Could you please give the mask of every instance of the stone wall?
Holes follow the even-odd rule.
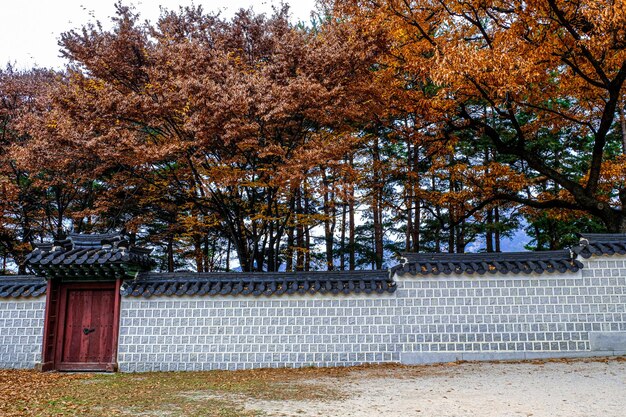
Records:
[[[461,360],[510,359],[620,355],[626,354],[626,256],[593,256],[583,261],[584,268],[574,273],[457,275],[419,276],[407,275],[396,277],[397,289],[395,293],[360,295],[186,296],[122,297],[118,359],[121,371],[232,369],[289,366],[344,366],[365,363],[401,362],[409,364]],[[40,360],[45,300],[44,296],[33,298],[0,298],[0,368],[33,368]]]
[[[0,368],[14,368],[33,369],[40,361],[41,356],[45,306],[45,295],[36,298],[20,299],[0,299]]]
[[[591,340],[599,337],[603,338],[626,334],[626,269],[624,259],[601,260],[583,261],[585,268],[579,272],[567,274],[458,276],[399,279],[400,286],[396,294],[401,311],[400,317],[402,346],[401,361],[405,363],[425,363],[457,360],[506,359],[521,359],[619,354],[626,353],[626,344],[610,346],[597,343],[592,346]]]
[[[626,354],[626,258],[618,256],[584,260],[585,268],[575,273],[527,275],[523,274],[411,276],[396,277],[398,288],[394,294],[370,295],[239,297],[123,297],[118,360],[121,371],[232,369],[287,366],[344,366],[365,363],[398,362],[410,364],[457,360],[518,359],[617,355]]]
[[[154,297],[147,299],[126,297],[122,299],[118,361],[121,371],[234,369],[286,366],[344,366],[362,363],[399,362],[399,343],[396,301],[394,294],[361,296],[313,296],[231,297]]]

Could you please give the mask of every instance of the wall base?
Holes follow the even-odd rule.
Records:
[[[609,350],[620,351],[626,351],[626,332],[589,332],[590,347],[592,351],[605,351]]]
[[[499,352],[408,352],[400,354],[400,363],[406,365],[434,364],[461,361],[512,361],[521,360],[554,359],[583,358],[603,357],[626,356],[626,349],[624,350],[606,350],[584,351],[573,351],[567,352],[557,351]]]

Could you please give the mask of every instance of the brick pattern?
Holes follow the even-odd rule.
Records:
[[[530,275],[499,275],[405,276],[397,279],[398,288],[395,294],[356,296],[207,297],[154,297],[146,300],[123,298],[118,360],[122,371],[235,369],[287,366],[345,366],[363,363],[398,362],[402,353],[435,353],[468,352],[490,359],[522,357],[523,352],[572,353],[589,351],[589,332],[602,331],[626,332],[626,257],[614,257],[585,260],[585,269],[574,273]]]
[[[398,304],[401,311],[400,318],[403,352],[487,352],[552,351],[589,351],[589,331],[626,331],[626,274],[621,277],[588,277],[578,273],[555,276],[476,278],[464,277],[405,281],[398,290]],[[585,275],[594,271],[583,271]]]
[[[575,273],[531,275],[468,275],[410,276],[396,277],[399,289],[393,294],[360,295],[248,296],[122,298],[118,360],[121,371],[235,369],[287,366],[344,366],[365,363],[399,362],[404,355],[417,355],[415,362],[430,358],[457,357],[459,352],[468,357],[498,359],[530,357],[537,355],[571,356],[590,352],[590,332],[606,332],[617,335],[626,331],[626,256],[602,256],[583,261],[585,268]],[[33,368],[40,360],[45,297],[0,300],[0,368]]]
[[[21,369],[31,369],[40,361],[41,355],[45,305],[45,296],[32,299],[10,299],[0,300],[0,368]]]
[[[349,296],[249,297],[163,297],[146,299],[124,298],[122,303],[118,361],[122,371],[236,369],[285,366],[341,366],[368,363],[399,361],[399,349],[394,295],[372,295],[364,297]]]

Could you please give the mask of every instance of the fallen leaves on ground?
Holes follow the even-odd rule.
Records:
[[[4,416],[24,416],[29,415],[35,411],[32,407],[39,404],[50,404],[50,409],[54,407],[55,402],[64,402],[63,396],[55,395],[57,391],[67,391],[73,381],[88,378],[92,375],[86,374],[77,374],[43,373],[34,371],[14,370],[0,370],[0,413]],[[71,404],[68,406],[72,407],[75,405]]]
[[[264,369],[245,371],[171,372],[129,374],[91,374],[43,373],[35,371],[15,370],[0,370],[0,415],[9,417],[26,416],[119,416],[150,415],[225,417],[258,415],[252,411],[245,411],[243,407],[246,398],[274,400],[299,399],[321,400],[339,398],[340,394],[311,380],[317,377],[346,375],[350,370],[338,368],[308,368],[304,369]],[[195,392],[202,395],[188,395]]]
[[[331,387],[323,380],[338,379],[345,381],[355,378],[362,378],[366,369],[367,378],[406,378],[440,374],[460,363],[448,363],[424,366],[406,366],[395,364],[335,368],[263,369],[240,371],[174,372],[162,372],[127,374],[60,373],[56,372],[43,373],[35,371],[15,370],[0,370],[0,416],[13,417],[39,416],[43,417],[72,416],[90,417],[127,416],[159,416],[248,417],[259,415],[256,411],[244,409],[248,400],[271,400],[275,401],[298,400],[322,401],[343,399],[345,394]],[[538,364],[553,363],[622,361],[626,358],[600,358],[530,361],[525,363]]]

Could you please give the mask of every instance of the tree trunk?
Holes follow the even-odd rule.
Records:
[[[501,242],[500,229],[500,225],[499,208],[496,206],[494,209],[495,230],[495,251],[497,252],[501,252]]]
[[[237,218],[227,222],[229,241],[233,244],[242,272],[251,272],[251,266],[250,250],[248,246],[248,238],[246,229],[241,218]]]
[[[322,182],[324,188],[323,193],[324,228],[325,238],[326,265],[328,271],[334,270],[334,258],[333,247],[334,239],[335,217],[334,209],[331,204],[334,206],[334,193],[331,193],[329,189],[330,184],[329,183],[325,168],[321,170]]]
[[[62,199],[62,192],[60,187],[55,187],[55,198],[57,206],[56,230],[55,235],[55,239],[61,239],[65,238],[65,234],[63,229],[64,209],[64,205]]]
[[[201,238],[199,235],[195,235],[193,239],[194,251],[194,255],[196,266],[197,272],[204,272],[204,265],[203,258],[202,243]]]
[[[493,242],[493,211],[492,209],[488,209],[487,211],[485,227],[486,227],[486,250],[489,254],[490,253],[494,251]]]
[[[375,267],[377,270],[382,268],[384,252],[383,241],[383,228],[382,221],[383,217],[382,208],[382,199],[383,189],[381,170],[381,164],[379,144],[378,138],[375,138],[373,145],[373,191],[372,205],[373,217],[374,239]]]
[[[304,231],[304,227],[302,223],[302,216],[303,218],[302,209],[302,194],[299,190],[298,194],[296,206],[297,219],[296,234],[296,271],[304,271],[304,265],[305,261],[304,252],[305,240]]]
[[[305,256],[304,263],[305,261],[304,268],[305,271],[310,271],[311,263],[311,238],[310,231],[311,227],[307,224],[304,230],[305,232],[305,249],[304,254]],[[308,189],[306,181],[305,183],[304,204],[305,216],[306,214],[307,218],[310,213],[310,202]]]
[[[414,217],[413,226],[413,234],[412,238],[413,242],[413,246],[412,248],[414,252],[420,252],[420,238],[421,216],[421,203],[420,199],[416,198],[415,199]]]
[[[172,236],[168,236],[167,243],[167,264],[168,272],[174,272],[174,264],[173,243],[173,238]]]
[[[210,251],[211,255],[210,260],[208,256],[209,251],[207,250],[205,254],[205,258],[207,259],[207,265],[205,269],[205,272],[212,272],[216,271],[216,267],[217,247],[217,243],[218,243],[216,239],[212,239]]]
[[[25,216],[24,224],[22,232],[22,242],[25,244],[30,244],[32,249],[34,240],[33,231],[30,225],[31,224],[27,217]],[[26,274],[27,272],[26,266],[24,260],[25,253],[22,250],[14,255],[14,260],[18,266],[18,274]],[[6,272],[6,265],[4,269]],[[6,263],[6,257],[5,260]]]
[[[414,193],[413,180],[411,174],[413,172],[411,140],[407,137],[407,176],[405,181],[404,190],[405,205],[407,209],[406,214],[405,250],[405,251],[410,252],[412,247],[413,223],[413,201]]]
[[[268,239],[269,242],[267,246],[267,255],[266,259],[267,267],[267,271],[271,271],[271,272],[275,271],[275,267],[276,263],[274,250],[275,248],[275,241],[274,243],[275,236],[274,225],[275,227],[274,221],[271,221],[269,226]]]
[[[244,239],[240,239],[235,242],[235,246],[240,265],[242,272],[250,272],[252,269],[252,265],[250,261],[250,254],[248,248]]]
[[[454,253],[455,247],[455,236],[456,232],[454,222],[454,218],[453,216],[451,206],[449,209],[449,225],[448,246],[448,252],[450,253]]]
[[[294,245],[295,241],[294,237],[295,229],[295,223],[298,219],[295,211],[295,207],[297,196],[297,192],[290,200],[290,205],[291,219],[287,226],[287,239],[285,253],[286,271],[290,272],[293,271],[293,267]]]
[[[231,246],[231,242],[229,239],[227,245],[226,258],[226,262],[225,269],[227,272],[230,271],[230,258]]]
[[[210,235],[206,234],[202,237],[202,244],[204,245],[204,249],[202,251],[202,260],[204,264],[204,270],[207,271],[209,270],[209,236]]]
[[[348,244],[349,258],[349,270],[356,270],[355,241],[355,201],[354,185],[350,183],[349,209],[349,240]]]
[[[620,224],[618,232],[621,233],[626,233],[626,216],[622,215],[621,218]]]
[[[493,240],[493,209],[488,207],[486,214],[486,252],[490,253],[494,251]],[[487,167],[490,161],[490,149],[491,148],[487,147],[484,154],[483,165]],[[486,106],[484,106],[484,113],[485,123],[488,123],[487,116],[488,112]],[[484,175],[489,176],[489,169],[487,168]]]
[[[610,233],[626,233],[626,212],[623,211],[626,207],[626,189],[622,189],[620,193],[620,198],[622,206],[622,210],[611,210],[611,214],[609,218],[603,220],[607,228]]]
[[[407,208],[406,217],[405,245],[405,251],[409,252],[411,251],[412,243],[413,221],[412,205],[413,205],[408,184],[405,188],[405,204]]]
[[[340,269],[341,271],[345,270],[346,264],[346,258],[345,253],[346,247],[345,243],[346,233],[347,206],[347,205],[344,201],[342,207],[341,223],[340,238]]]
[[[543,250],[543,238],[538,226],[536,225],[532,228],[534,228],[534,232],[536,241],[536,250],[539,251]]]
[[[414,176],[411,187],[412,193],[412,202],[414,206],[413,212],[414,214],[414,218],[412,224],[413,231],[412,236],[412,249],[415,253],[420,251],[420,238],[421,216],[421,201],[418,193],[420,189],[419,157],[419,146],[413,146],[413,161],[412,168]]]
[[[287,228],[287,240],[285,254],[285,258],[286,266],[285,268],[287,272],[293,271],[293,264],[294,248],[293,250],[294,242],[294,234],[295,228],[291,226]]]
[[[443,228],[440,220],[441,218],[441,210],[439,205],[438,204],[435,208],[436,217],[438,221],[437,222],[436,230],[435,235],[435,252],[437,253],[441,253],[442,249],[441,234]],[[434,185],[434,179],[433,181],[433,187]]]
[[[280,259],[280,252],[282,236],[282,232],[280,237],[276,239],[275,246],[275,271],[279,271],[281,262]]]
[[[556,250],[558,247],[559,236],[556,235],[556,230],[554,226],[554,222],[550,220],[548,229],[549,231],[549,240],[550,238],[549,245],[549,250]]]
[[[620,125],[622,128],[622,153],[626,154],[626,117],[624,114],[624,106],[620,105],[616,106],[619,110],[619,117]]]
[[[465,220],[463,220],[456,228],[457,232],[456,241],[456,253],[464,253],[465,247],[466,246],[465,239]]]

